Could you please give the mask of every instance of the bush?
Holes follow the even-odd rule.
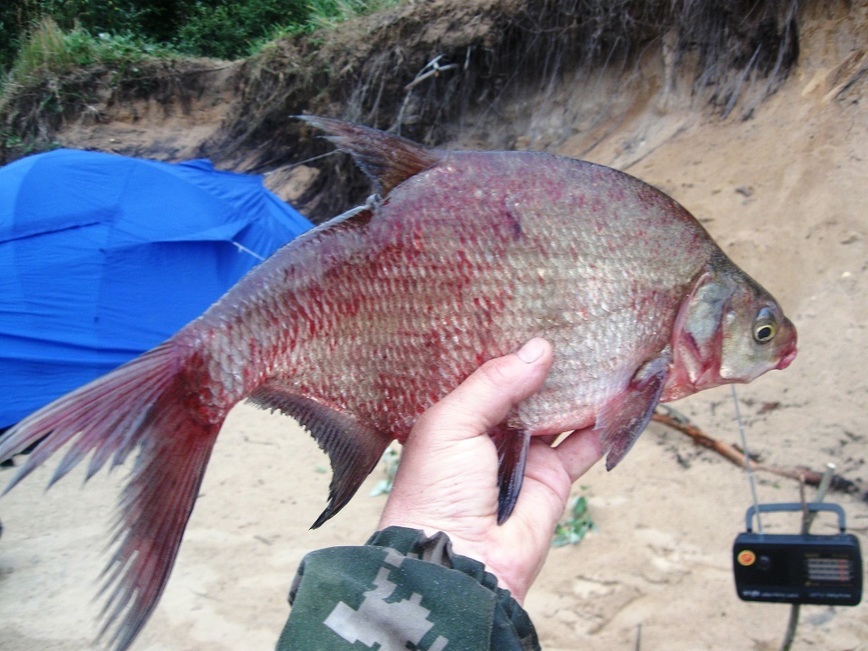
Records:
[[[144,22],[155,10],[147,8],[150,3],[140,0],[28,0],[6,0],[0,7],[0,72],[9,70],[15,65],[15,59],[24,48],[30,48],[31,52],[21,52],[28,60],[21,65],[29,69],[33,62],[32,57],[41,58],[43,53],[57,63],[61,60],[56,56],[62,49],[89,59],[93,35],[112,34],[101,39],[111,41],[118,39],[137,46],[145,42],[160,42],[143,28]],[[64,43],[61,34],[70,34],[71,42]],[[47,27],[48,19],[53,25],[52,29]]]
[[[43,20],[50,17],[61,32],[75,34],[74,39],[100,39],[122,49],[127,46],[154,52],[166,52],[170,47],[179,53],[227,59],[234,59],[248,54],[267,40],[281,34],[311,30],[394,4],[400,0],[165,0],[157,4],[150,0],[3,0],[0,4],[0,72],[10,70],[27,34],[38,32]]]
[[[315,28],[333,26],[356,16],[370,14],[397,4],[402,0],[309,0],[308,5],[310,9],[310,14],[308,18],[308,27]]]
[[[48,75],[60,75],[73,69],[99,63],[111,64],[136,62],[149,55],[165,55],[166,52],[155,46],[142,42],[130,34],[112,35],[103,33],[95,37],[78,25],[69,31],[63,31],[53,18],[44,16],[22,40],[14,62],[7,76],[6,83],[26,83],[28,79],[42,78]]]
[[[254,44],[261,41],[279,27],[300,28],[307,23],[309,12],[307,4],[304,0],[232,0],[225,2],[198,0],[192,4],[184,21],[178,29],[172,41],[179,51],[193,55],[232,59],[249,54]]]

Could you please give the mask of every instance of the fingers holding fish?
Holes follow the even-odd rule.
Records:
[[[539,389],[553,360],[551,346],[543,339],[533,339],[515,353],[490,360],[472,374],[453,391],[425,412],[417,421],[406,442],[394,487],[381,519],[381,526],[411,522],[432,533],[445,529],[443,520],[469,513],[494,520],[498,510],[499,489],[495,482],[500,464],[497,448],[501,447],[501,438],[512,436],[512,432],[501,424],[517,403]],[[522,471],[528,438],[522,436],[517,447]],[[517,458],[506,473],[520,463]],[[480,487],[468,489],[468,485]]]
[[[555,456],[569,477],[571,484],[584,474],[598,461],[602,458],[603,454],[599,433],[593,428],[585,428],[585,429],[573,431],[561,439],[553,449]]]
[[[541,388],[552,361],[552,348],[546,340],[536,338],[514,353],[487,361],[454,390],[426,411],[417,421],[407,439],[394,483],[378,527],[400,526],[424,531],[428,536],[447,531],[455,553],[479,560],[498,578],[498,583],[521,601],[537,575],[547,554],[551,532],[562,514],[573,481],[600,457],[599,437],[593,432],[575,438],[560,452],[526,430],[508,424],[508,416],[518,403]]]
[[[509,413],[517,404],[537,391],[542,385],[553,359],[552,347],[545,339],[536,338],[530,340],[515,353],[490,360],[473,373],[457,388],[419,418],[414,430],[427,429],[427,420],[437,420],[443,414],[448,414],[449,427],[444,428],[442,424],[435,437],[429,436],[412,444],[432,444],[434,439],[446,444],[487,433],[503,422]],[[411,434],[408,443],[414,438]]]

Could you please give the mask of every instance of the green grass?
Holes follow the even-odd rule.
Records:
[[[98,62],[134,61],[142,56],[200,56],[235,60],[255,53],[270,41],[287,35],[331,27],[355,17],[372,13],[397,4],[403,0],[196,0],[175,0],[176,21],[158,23],[159,32],[145,20],[148,10],[123,12],[116,3],[102,4],[96,0],[78,0],[73,4],[81,8],[80,17],[73,21],[63,3],[35,2],[28,5],[29,15],[37,18],[15,20],[7,8],[0,16],[0,39],[3,43],[1,64],[7,63],[6,75],[20,78],[33,73],[58,72]]]
[[[583,493],[587,487],[582,487],[583,494],[573,498],[567,512],[567,517],[556,525],[552,546],[557,547],[577,544],[591,531],[595,529],[595,525],[590,515],[587,495]]]
[[[309,0],[308,5],[310,9],[310,14],[304,29],[313,30],[323,28],[329,28],[358,16],[366,15],[380,11],[399,4],[402,0]]]
[[[400,452],[396,445],[390,445],[385,451],[381,459],[383,463],[385,477],[379,481],[370,494],[372,496],[377,496],[390,493],[393,485],[394,480],[400,461]]]
[[[9,97],[22,88],[34,87],[46,82],[49,87],[61,85],[56,81],[77,70],[97,65],[116,68],[116,74],[136,73],[136,65],[148,58],[175,58],[197,56],[231,59],[256,53],[275,39],[292,34],[327,29],[356,16],[367,14],[398,4],[401,0],[231,0],[214,7],[212,2],[189,0],[184,22],[176,27],[170,43],[157,44],[132,21],[128,30],[108,33],[76,22],[71,29],[63,29],[51,14],[43,14],[25,33],[14,35],[17,46],[11,65],[5,70],[0,69],[0,114]],[[0,25],[4,35],[9,38],[9,21]],[[49,104],[57,99],[53,90],[45,101]],[[15,135],[0,134],[6,142]],[[79,0],[79,4],[88,4],[87,0]]]
[[[76,69],[100,63],[110,65],[136,63],[150,56],[171,56],[172,52],[167,48],[143,42],[131,34],[114,35],[106,34],[92,35],[78,25],[70,31],[63,31],[51,17],[41,19],[23,40],[13,64],[4,79],[4,87],[10,84],[24,84],[48,77],[64,75]]]

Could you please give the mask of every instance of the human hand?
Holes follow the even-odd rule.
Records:
[[[523,485],[513,513],[503,525],[498,525],[497,451],[487,432],[503,420],[512,408],[541,387],[554,358],[550,344],[539,338],[530,340],[516,353],[490,360],[418,419],[406,442],[394,484],[380,521],[380,527],[401,526],[423,530],[428,536],[443,530],[450,538],[455,552],[479,560],[520,603],[541,569],[549,549],[556,524],[563,513],[572,483],[601,457],[598,435],[589,429],[571,434],[554,448],[546,437],[534,437],[529,447]]]

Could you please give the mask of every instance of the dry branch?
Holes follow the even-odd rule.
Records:
[[[738,467],[746,468],[747,461],[743,452],[734,446],[715,439],[690,422],[685,416],[670,408],[661,406],[653,415],[652,420],[670,427],[692,438],[695,443],[714,451]],[[814,471],[804,467],[782,468],[759,463],[754,459],[750,459],[750,466],[753,471],[768,473],[798,481],[803,481],[810,486],[818,486],[823,476],[823,472]],[[860,494],[863,499],[868,499],[868,492],[863,492],[860,483],[836,474],[831,479],[830,490],[852,494]]]

